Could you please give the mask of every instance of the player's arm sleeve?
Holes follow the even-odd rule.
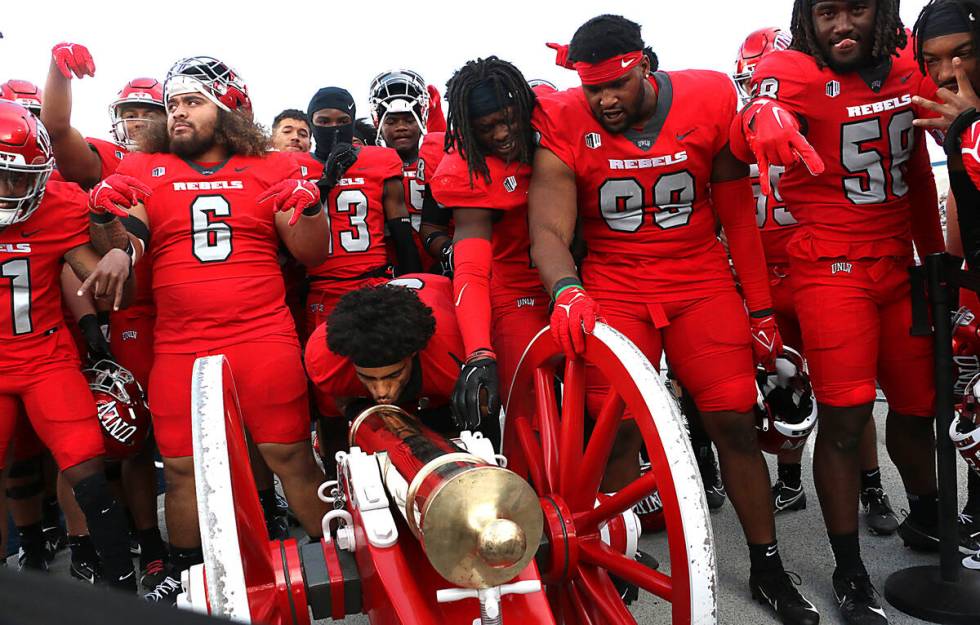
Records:
[[[756,221],[754,202],[751,186],[748,178],[738,178],[733,180],[711,183],[711,198],[726,236],[730,255],[741,284],[744,297],[750,313],[770,309],[772,305],[765,260],[761,239]]]
[[[938,208],[938,194],[923,131],[916,129],[915,144],[908,166],[907,175],[911,216],[911,224],[913,240],[920,258],[945,251],[945,246]]]
[[[492,349],[490,334],[491,321],[490,284],[492,257],[491,241],[480,237],[472,237],[455,241],[453,248],[454,260],[453,289],[457,320],[466,356],[479,349]]]

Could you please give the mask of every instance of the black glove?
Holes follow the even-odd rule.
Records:
[[[453,240],[450,239],[444,243],[441,249],[440,265],[442,274],[443,275],[452,279],[454,271],[453,256]]]
[[[97,316],[92,314],[87,314],[78,320],[78,325],[85,340],[88,352],[87,358],[91,365],[101,360],[115,360],[111,353],[110,347],[99,320]]]
[[[321,194],[321,198],[325,198],[325,193],[327,193],[335,187],[346,172],[356,161],[358,156],[358,151],[353,145],[346,143],[338,143],[331,151],[324,165],[324,171],[317,185],[320,189]]]
[[[487,416],[492,422],[499,419],[500,405],[498,376],[495,355],[489,348],[482,348],[474,351],[462,365],[462,369],[455,386],[451,400],[452,413],[455,424],[461,429],[478,430],[484,416],[482,399],[485,391]]]

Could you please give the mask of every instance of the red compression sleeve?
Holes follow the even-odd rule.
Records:
[[[453,286],[457,321],[467,356],[479,348],[492,348],[490,339],[491,313],[489,285],[490,281],[492,261],[491,241],[480,238],[468,238],[454,243],[453,248],[454,271]]]
[[[754,202],[751,186],[748,177],[735,180],[711,183],[712,202],[725,232],[729,247],[729,251],[742,287],[744,297],[751,313],[767,309],[772,307],[765,257],[756,220]]]
[[[918,131],[914,150],[910,160],[906,176],[909,187],[909,197],[911,213],[911,232],[916,249],[921,259],[932,253],[945,252],[945,243],[940,221],[938,206],[938,193],[923,132]]]
[[[734,116],[730,129],[729,140],[729,146],[732,153],[735,157],[747,163],[754,163],[756,158],[749,146],[743,127],[743,116],[749,114],[751,104],[746,106]]]

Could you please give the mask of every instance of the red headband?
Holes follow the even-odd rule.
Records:
[[[643,57],[643,50],[638,50],[615,56],[597,63],[577,62],[572,63],[568,58],[569,46],[553,43],[545,44],[556,51],[556,64],[562,67],[576,70],[583,84],[588,85],[599,84],[615,80],[621,77],[633,68]]]

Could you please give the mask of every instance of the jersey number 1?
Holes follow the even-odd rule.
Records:
[[[21,258],[8,261],[0,265],[0,277],[9,279],[11,283],[11,301],[13,328],[13,335],[29,334],[32,330],[31,307],[30,265],[28,259]]]

